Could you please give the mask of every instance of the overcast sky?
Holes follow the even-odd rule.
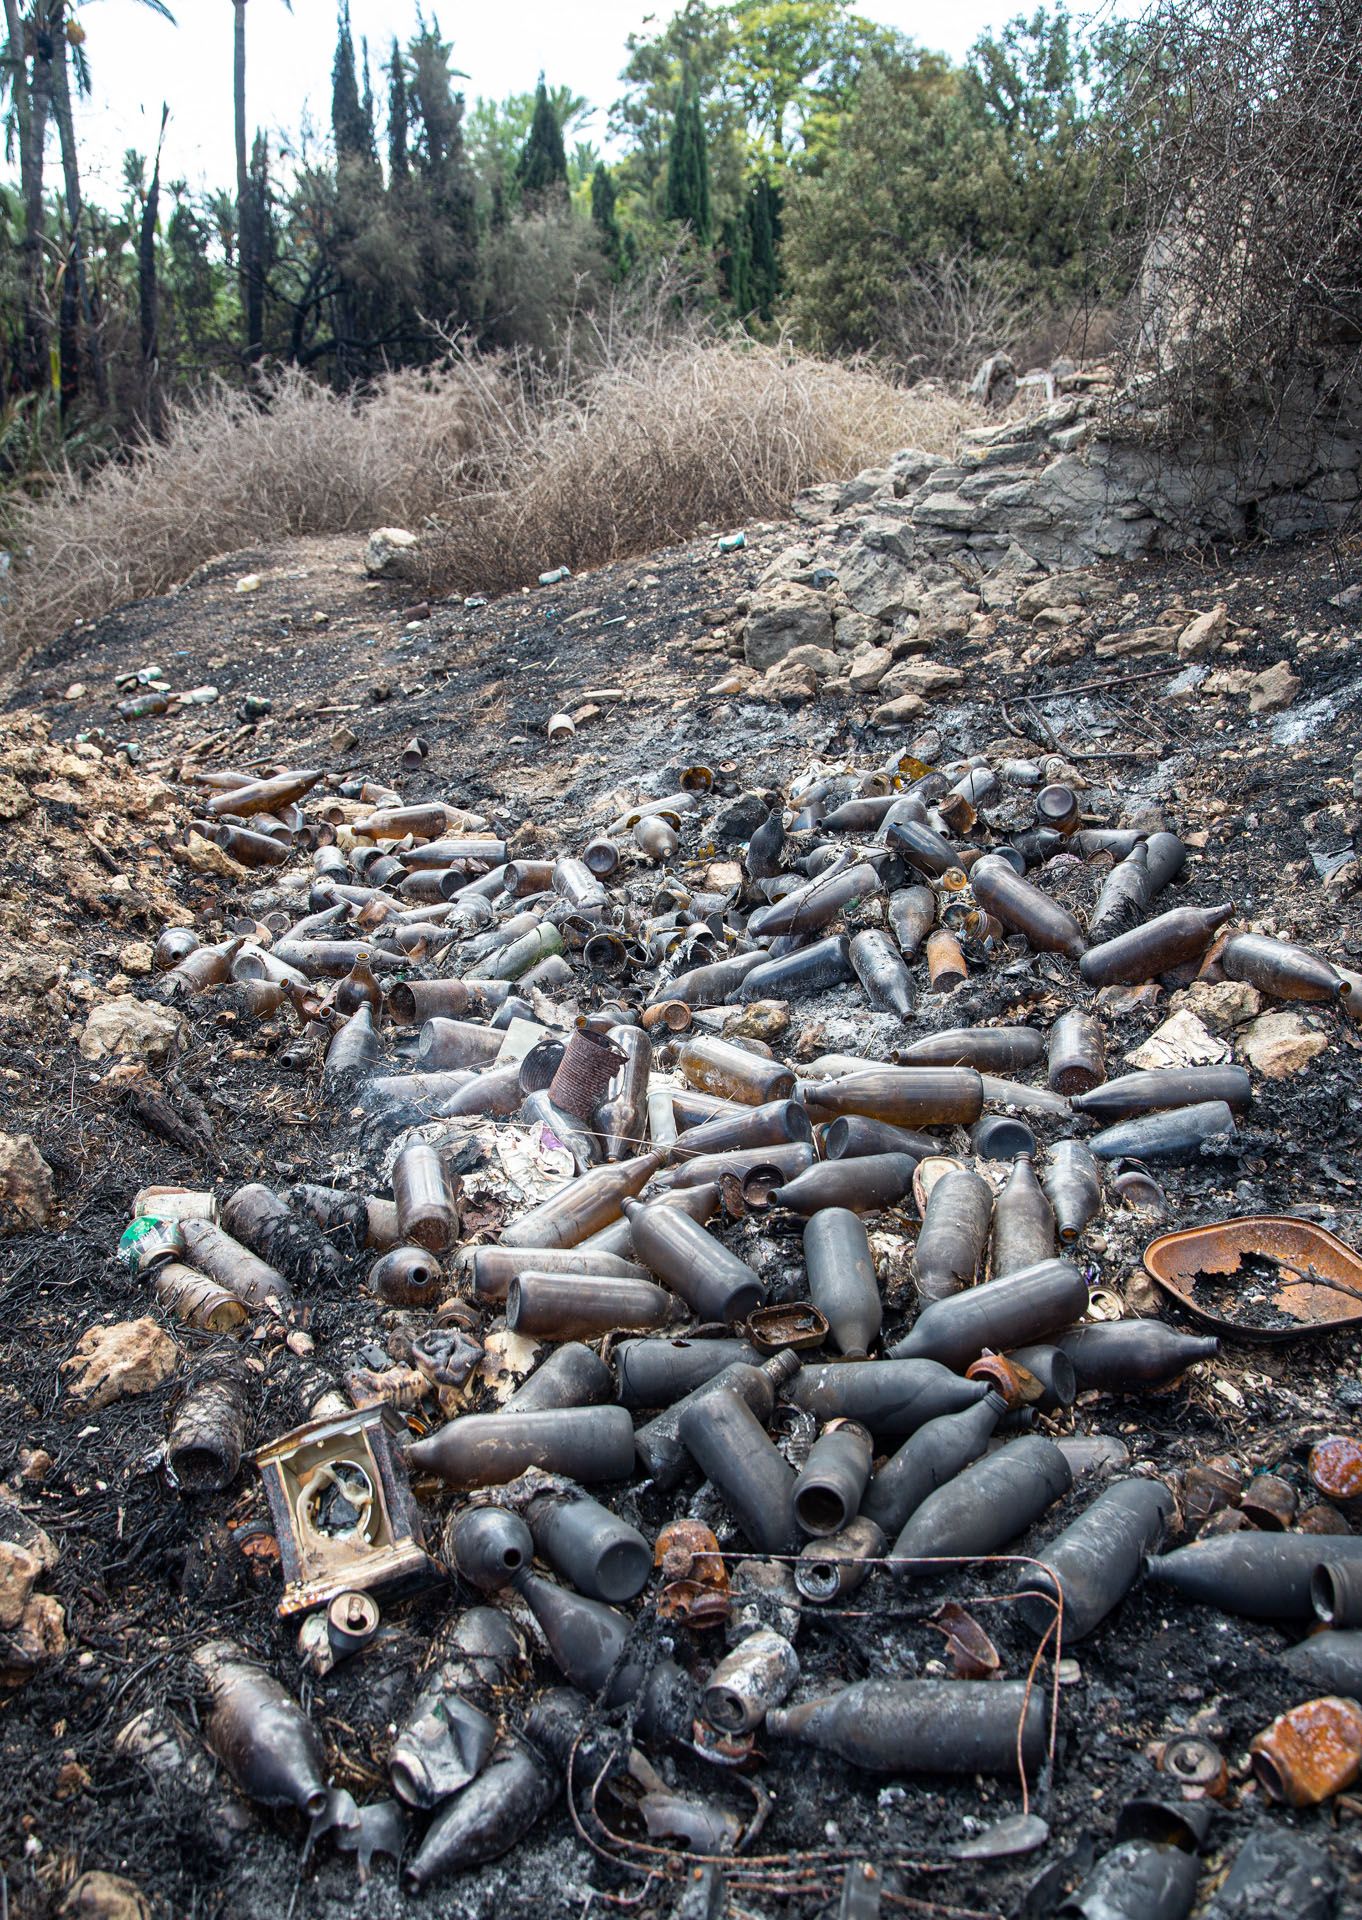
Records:
[[[91,197],[108,202],[119,198],[122,154],[130,145],[146,152],[154,145],[163,99],[172,108],[162,177],[227,187],[234,178],[232,131],[232,0],[168,0],[179,24],[173,28],[135,0],[90,0],[79,8],[93,77],[93,97],[78,108]],[[532,87],[541,69],[551,84],[568,84],[600,110],[581,136],[603,141],[606,111],[618,95],[626,36],[675,12],[674,0],[658,0],[651,6],[618,0],[485,0],[427,0],[426,15],[435,14],[466,77],[464,93],[497,98]],[[248,9],[248,126],[296,134],[306,115],[324,133],[329,115],[330,71],[336,35],[335,0],[294,0],[291,15],[280,0],[251,0]],[[1035,0],[860,0],[857,12],[908,34],[921,44],[959,58],[981,31],[1031,9]],[[385,56],[393,35],[404,41],[415,28],[416,0],[350,0],[356,44],[367,34],[375,64]]]

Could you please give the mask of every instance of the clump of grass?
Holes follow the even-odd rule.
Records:
[[[16,556],[9,602],[0,612],[6,658],[132,600],[168,588],[214,557],[263,541],[400,524],[424,532],[418,564],[432,589],[495,591],[523,583],[551,564],[582,568],[684,539],[704,523],[724,526],[781,511],[802,486],[850,473],[908,444],[947,454],[978,415],[966,402],[933,388],[902,389],[871,368],[823,362],[789,349],[693,334],[667,337],[654,328],[621,340],[595,331],[584,349],[562,355],[552,371],[540,360],[459,353],[437,372],[396,374],[364,397],[339,396],[296,370],[281,369],[248,393],[217,384],[170,414],[162,434],[86,479],[57,474],[43,492],[10,501],[4,537]]]

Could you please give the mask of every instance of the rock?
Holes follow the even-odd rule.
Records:
[[[1258,989],[1246,982],[1225,980],[1220,982],[1198,981],[1173,995],[1169,1003],[1171,1011],[1192,1013],[1211,1033],[1221,1034],[1229,1032],[1257,1016],[1262,1009],[1262,997]]]
[[[1327,1036],[1309,1025],[1301,1015],[1283,1010],[1260,1015],[1238,1035],[1238,1049],[1251,1067],[1269,1079],[1283,1079],[1301,1071],[1328,1046]]]
[[[1180,633],[1177,644],[1178,657],[1185,660],[1198,660],[1214,657],[1227,637],[1228,613],[1224,603],[1219,603],[1208,612],[1196,616]]]
[[[91,1011],[78,1041],[81,1057],[93,1062],[115,1057],[130,1057],[144,1061],[153,1067],[164,1065],[173,1052],[187,1044],[188,1029],[181,1014],[131,996],[124,996],[106,1001]]]
[[[172,856],[179,864],[186,865],[199,872],[216,875],[236,881],[245,881],[251,878],[249,870],[231,858],[226,851],[191,828],[188,832],[184,845],[172,848]]]
[[[826,648],[807,645],[802,645],[791,650],[781,664],[782,670],[801,666],[810,669],[818,680],[830,678],[840,672],[843,663],[836,652]]]
[[[747,790],[719,809],[714,822],[714,835],[719,844],[734,845],[746,843],[765,819],[770,809],[766,797],[755,790]]]
[[[970,384],[969,395],[987,406],[1005,406],[1017,392],[1016,366],[1011,356],[1004,352],[998,352],[988,357],[977,370]]]
[[[373,577],[389,576],[399,571],[399,564],[417,544],[417,537],[407,530],[394,527],[384,527],[371,532],[365,546],[363,559],[366,572]]]
[[[705,870],[705,889],[720,894],[729,893],[736,895],[742,888],[745,878],[745,871],[740,861],[728,860],[716,860],[709,863]]]
[[[904,608],[914,586],[914,577],[906,561],[884,548],[867,544],[864,538],[851,548],[839,569],[839,584],[842,596],[854,611],[875,623],[892,618]]]
[[[1125,1059],[1130,1066],[1140,1069],[1173,1069],[1222,1063],[1230,1059],[1230,1048],[1224,1041],[1212,1035],[1193,1012],[1184,1009],[1174,1013],[1139,1046],[1126,1054]]]
[[[1283,711],[1292,705],[1300,689],[1301,681],[1291,670],[1287,662],[1281,661],[1255,676],[1249,693],[1249,713],[1254,714],[1272,714]]]
[[[118,955],[118,965],[123,973],[137,977],[144,977],[152,973],[154,962],[154,950],[148,942],[130,942],[121,949]]]
[[[800,646],[831,650],[834,635],[832,615],[825,592],[788,581],[778,582],[754,595],[744,630],[744,655],[748,666],[764,672]]]
[[[153,1319],[146,1317],[137,1320],[87,1328],[70,1357],[62,1362],[59,1371],[73,1375],[67,1394],[68,1402],[76,1402],[81,1409],[97,1410],[120,1398],[134,1397],[154,1390],[173,1374],[180,1354],[175,1342]]]
[[[926,712],[926,704],[920,696],[908,693],[890,700],[877,707],[872,715],[871,722],[876,728],[891,729],[912,724]]]
[[[883,630],[880,622],[854,610],[848,604],[834,605],[835,643],[840,652],[853,654],[868,646],[877,645],[880,641]]]
[[[746,1038],[769,1042],[783,1034],[790,1026],[790,1010],[785,1002],[766,1000],[750,1003],[729,1016],[723,1027],[724,1036],[731,1038]]]
[[[750,692],[758,682],[759,677],[749,667],[732,667],[705,688],[706,695],[718,697],[737,695]]]
[[[0,1629],[9,1630],[20,1624],[42,1567],[38,1556],[25,1547],[13,1543],[0,1541]]]
[[[891,699],[908,693],[924,700],[934,699],[963,688],[964,676],[957,670],[923,657],[897,661],[881,683],[881,691]]]
[[[783,705],[791,708],[799,706],[816,697],[818,689],[817,677],[810,667],[797,665],[792,666],[780,661],[766,674],[763,689],[767,698],[778,701]]]
[[[1023,588],[1016,600],[1016,612],[1022,619],[1035,620],[1042,614],[1058,610],[1069,611],[1086,607],[1099,593],[1099,586],[1092,574],[1080,571],[1050,575]]]
[[[1219,667],[1210,672],[1202,683],[1201,691],[1208,695],[1239,695],[1251,692],[1257,677],[1250,669]]]
[[[893,657],[887,648],[872,646],[859,651],[853,657],[848,677],[850,690],[860,693],[874,691],[893,665]]]
[[[60,1920],[152,1920],[152,1907],[138,1887],[126,1878],[100,1871],[83,1873],[72,1885],[59,1911]]]
[[[45,1661],[60,1657],[67,1650],[63,1605],[53,1596],[36,1592],[31,1597],[16,1628],[0,1637],[0,1687],[13,1688],[23,1685]]]
[[[0,994],[6,999],[18,997],[37,997],[49,992],[59,983],[62,970],[60,962],[50,955],[34,953],[15,953],[0,961]]]
[[[31,1136],[0,1133],[0,1234],[43,1227],[50,1217],[54,1207],[54,1183],[52,1171],[43,1158]]]

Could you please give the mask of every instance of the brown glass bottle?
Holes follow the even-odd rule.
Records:
[[[421,1028],[417,1042],[416,1055],[422,1071],[440,1071],[459,1068],[481,1069],[494,1061],[505,1043],[505,1034],[479,1023],[443,1017],[427,1018]]]
[[[854,1213],[870,1213],[901,1204],[909,1194],[917,1162],[913,1157],[898,1152],[833,1160],[812,1166],[769,1192],[769,1204],[809,1218],[824,1208],[846,1209]]]
[[[795,1074],[781,1063],[714,1036],[693,1034],[682,1044],[677,1057],[678,1070],[689,1085],[752,1106],[791,1096],[794,1090]]]
[[[1204,953],[1218,929],[1233,915],[1233,904],[1228,902],[1206,908],[1178,907],[1088,950],[1080,960],[1080,973],[1087,984],[1098,987],[1119,983],[1137,984],[1155,978]]]
[[[1213,1066],[1196,1068],[1139,1070],[1110,1080],[1070,1099],[1071,1108],[1103,1124],[1147,1114],[1212,1101],[1223,1101],[1235,1111],[1244,1111],[1251,1099],[1251,1083],[1247,1070],[1234,1066]]]
[[[1009,863],[996,855],[985,855],[970,870],[970,884],[977,902],[1007,927],[1024,935],[1034,950],[1059,952],[1076,959],[1085,952],[1086,943],[1081,929],[1072,915],[1037,887],[1015,872]]]
[[[1349,991],[1346,983],[1325,958],[1299,945],[1252,934],[1235,934],[1226,943],[1218,959],[1227,978],[1249,983],[1277,999],[1313,1003],[1335,1002]]]
[[[1086,1092],[1106,1078],[1103,1028],[1094,1015],[1072,1008],[1059,1016],[1051,1029],[1049,1040],[1048,1084],[1051,1089],[1067,1096]]]
[[[455,1194],[439,1154],[426,1140],[411,1140],[398,1155],[392,1168],[392,1185],[402,1237],[438,1254],[444,1251],[457,1239],[458,1223]]]
[[[974,1283],[987,1245],[994,1198],[988,1182],[971,1169],[958,1169],[944,1173],[931,1187],[914,1253],[914,1270],[919,1296],[924,1303],[945,1299]]]
[[[737,1322],[766,1300],[766,1288],[757,1273],[706,1231],[705,1227],[674,1207],[659,1203],[647,1204],[627,1198],[621,1207],[629,1222],[635,1255],[663,1279],[701,1321]]]
[[[211,795],[207,802],[207,811],[214,815],[227,814],[245,817],[269,811],[300,801],[323,777],[320,770],[283,773]]]
[[[883,931],[870,929],[856,934],[850,940],[848,949],[850,961],[872,1005],[896,1014],[907,1021],[916,1006],[916,991],[907,967],[897,947]]]
[[[930,888],[918,885],[897,890],[889,897],[888,916],[891,929],[905,958],[910,959],[920,950],[936,922],[936,899]]]
[[[635,1197],[666,1162],[667,1153],[656,1151],[587,1172],[501,1230],[501,1245],[520,1248],[537,1246],[574,1247],[622,1216],[624,1199]]]
[[[1055,1255],[1056,1225],[1052,1208],[1037,1180],[1031,1156],[1024,1154],[1017,1156],[1008,1180],[993,1204],[991,1274],[994,1280],[1037,1264]]]
[[[407,1456],[414,1471],[432,1473],[453,1487],[466,1489],[505,1484],[532,1466],[585,1483],[628,1479],[634,1468],[634,1432],[628,1411],[620,1406],[603,1406],[463,1415],[411,1446]]]
[[[282,1273],[252,1253],[220,1228],[207,1221],[186,1219],[180,1224],[188,1260],[252,1309],[269,1311],[284,1318],[293,1306],[293,1295]]]
[[[676,1296],[647,1280],[622,1278],[605,1275],[525,1272],[509,1282],[506,1303],[506,1323],[511,1330],[531,1338],[552,1341],[593,1340],[613,1331],[645,1332],[666,1327],[684,1315]]]
[[[895,1052],[896,1063],[903,1065],[967,1065],[982,1072],[1007,1073],[1036,1064],[1042,1057],[1045,1045],[1043,1037],[1036,1029],[1025,1026],[953,1028],[928,1035]]]
[[[969,1125],[978,1118],[983,1106],[983,1088],[977,1071],[967,1067],[879,1067],[820,1081],[800,1082],[799,1098],[820,1119],[855,1113],[901,1126]]]
[[[623,1161],[641,1149],[647,1133],[648,1087],[652,1066],[653,1050],[651,1038],[641,1027],[621,1026],[612,1030],[612,1044],[623,1059],[612,1081],[606,1098],[597,1109],[595,1119],[597,1131],[604,1137],[606,1157],[611,1162]]]
[[[853,1210],[829,1205],[811,1215],[804,1229],[803,1246],[811,1300],[827,1320],[832,1341],[847,1359],[863,1359],[880,1335],[883,1309],[873,1258],[864,1226]]]
[[[1096,1160],[1084,1142],[1069,1137],[1056,1143],[1049,1149],[1042,1185],[1055,1217],[1061,1243],[1067,1246],[1076,1241],[1088,1223],[1100,1213],[1102,1205],[1101,1181]]]

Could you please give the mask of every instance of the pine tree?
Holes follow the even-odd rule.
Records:
[[[397,41],[394,36],[389,69],[388,144],[390,185],[396,186],[407,181],[410,173],[408,146],[409,113],[406,79],[402,56]]]
[[[516,180],[525,197],[543,196],[558,187],[566,188],[567,162],[562,132],[550,101],[542,73],[537,86],[532,123],[516,169]]]
[[[621,235],[616,211],[617,191],[612,174],[603,162],[598,162],[592,175],[591,188],[591,217],[599,235],[602,248],[614,274],[618,277],[621,257]]]
[[[688,84],[678,101],[669,148],[667,198],[667,214],[670,219],[687,224],[701,244],[708,244],[711,233],[711,216],[707,146],[698,95]]]

